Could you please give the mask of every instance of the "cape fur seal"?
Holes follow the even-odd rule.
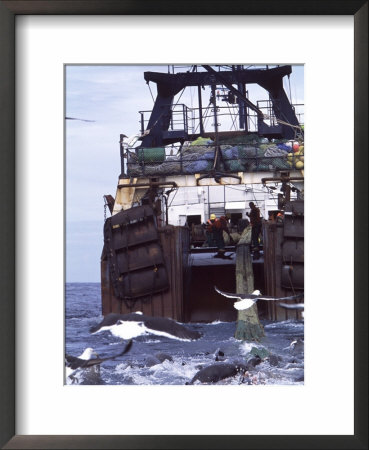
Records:
[[[185,384],[194,384],[194,382],[198,381],[202,383],[215,383],[226,378],[233,377],[239,374],[245,374],[246,371],[250,370],[254,367],[261,362],[261,357],[256,356],[249,359],[246,364],[238,362],[232,363],[224,363],[222,362],[216,363],[199,370],[192,379],[191,381]]]

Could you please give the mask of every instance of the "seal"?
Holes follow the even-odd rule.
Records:
[[[146,357],[145,366],[148,367],[152,367],[159,364],[163,363],[165,361],[173,362],[173,358],[169,355],[164,353],[156,353],[156,354],[147,358]]]
[[[98,324],[90,329],[90,333],[94,334],[108,329],[112,335],[125,339],[131,339],[143,335],[153,335],[166,337],[183,341],[198,340],[202,335],[201,333],[190,329],[179,323],[169,318],[149,316],[137,313],[121,314],[112,313],[105,316],[103,320]]]
[[[201,383],[215,383],[226,378],[233,377],[239,374],[244,374],[248,369],[247,364],[237,363],[223,363],[219,362],[211,365],[199,370],[195,375],[190,382],[185,384],[194,384],[197,380]]]
[[[226,358],[224,352],[219,348],[215,351],[214,356],[215,361],[224,361],[228,358]]]
[[[194,384],[195,381],[198,381],[202,383],[215,383],[226,378],[233,377],[239,374],[243,375],[248,371],[254,369],[256,365],[260,364],[263,360],[257,355],[255,356],[251,356],[246,362],[246,364],[236,361],[238,362],[229,363],[219,362],[200,369],[195,375],[190,382],[185,383],[188,384]]]

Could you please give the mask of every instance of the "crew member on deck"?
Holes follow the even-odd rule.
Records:
[[[228,214],[225,215],[227,216],[221,216],[219,220],[220,220],[222,227],[223,233],[223,239],[225,239],[225,242],[228,242],[227,240],[227,236],[225,236],[228,235],[229,243],[229,244],[233,245],[234,243],[233,239],[229,230],[229,222],[230,218]],[[226,234],[226,235],[224,235],[225,232]]]
[[[250,213],[246,211],[246,214],[250,219],[251,226],[252,228],[251,243],[255,250],[258,250],[259,240],[259,236],[261,232],[262,225],[260,213],[259,207],[258,209],[253,202],[249,202],[250,210],[251,208]]]
[[[215,214],[210,214],[210,218],[207,222],[206,227],[206,232],[207,242],[209,247],[218,247],[218,254],[220,255],[224,254],[225,250],[225,244],[223,236],[223,231],[225,227],[228,229],[226,223],[224,225],[224,220],[217,219]]]

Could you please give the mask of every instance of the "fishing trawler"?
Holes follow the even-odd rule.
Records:
[[[111,214],[104,222],[104,244],[101,260],[102,314],[141,311],[149,315],[170,317],[181,322],[236,320],[236,310],[213,290],[215,284],[227,291],[235,291],[235,240],[229,241],[226,250],[230,258],[214,258],[217,249],[206,246],[206,234],[203,225],[212,214],[227,216],[230,229],[241,236],[249,201],[257,197],[255,186],[261,192],[264,217],[261,244],[253,263],[255,286],[268,295],[281,296],[293,294],[304,288],[304,135],[302,105],[291,104],[283,85],[283,79],[291,74],[292,66],[259,67],[239,65],[195,65],[184,67],[171,66],[167,72],[143,72],[144,82],[156,84],[157,94],[152,111],[139,111],[140,131],[132,138],[120,134],[120,172],[115,196],[105,195],[105,210]],[[298,316],[299,312],[261,303],[260,315],[271,320],[282,320]],[[256,84],[267,93],[267,98],[256,102],[250,100],[249,90]],[[193,192],[195,200],[176,205],[172,202],[179,192]],[[191,107],[181,102],[183,92],[189,88],[196,92],[196,101],[191,97]],[[227,188],[238,192],[240,198],[226,201]],[[212,191],[218,191],[218,199],[210,200]],[[283,221],[276,220],[277,214],[283,214]],[[223,200],[219,200],[219,190],[224,193]],[[268,205],[268,198],[275,202]]]

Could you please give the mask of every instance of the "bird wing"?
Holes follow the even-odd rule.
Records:
[[[299,299],[304,297],[304,295],[303,293],[295,295],[284,297],[276,297],[263,295],[257,296],[257,300],[265,300],[269,301],[269,300],[273,301],[277,301],[294,300]]]
[[[279,303],[278,306],[279,306],[286,309],[301,310],[305,309],[304,308],[304,304],[303,303],[291,304]]]
[[[188,339],[195,340],[199,339],[202,335],[201,333],[194,330],[188,328],[182,324],[175,321],[171,319],[160,317],[150,317],[145,320],[145,327],[150,331],[155,334],[155,332],[164,332],[171,335],[175,338],[182,339]]]
[[[121,356],[122,356],[130,350],[132,346],[132,340],[129,340],[122,352],[116,355],[102,358],[97,358],[91,359],[84,361],[84,364],[80,367],[85,368],[91,367],[95,365],[100,364],[105,361],[109,360],[113,360]]]
[[[70,355],[66,354],[65,357],[65,366],[69,368],[75,370],[82,366],[82,365],[87,361],[80,358]]]
[[[125,315],[114,313],[110,313],[105,316],[101,322],[96,325],[92,327],[91,327],[89,331],[93,334],[98,332],[104,327],[109,327],[114,325]]]
[[[252,294],[244,294],[230,293],[219,290],[216,286],[214,286],[215,290],[220,294],[228,298],[239,299],[253,299],[257,298],[257,296]]]

